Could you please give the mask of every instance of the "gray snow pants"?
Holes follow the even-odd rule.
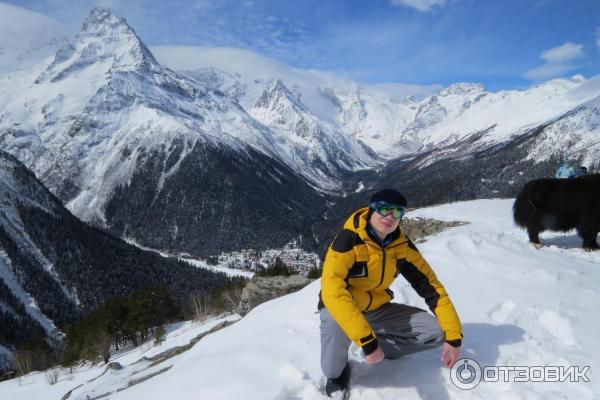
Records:
[[[364,315],[375,333],[379,344],[384,352],[386,359],[393,359],[404,355],[437,347],[444,343],[445,337],[436,318],[422,309],[398,303],[388,303],[376,310],[364,312]],[[325,376],[329,378],[336,378],[340,375],[348,360],[348,350],[351,342],[333,318],[327,309],[323,308],[320,312],[321,358],[321,367]]]

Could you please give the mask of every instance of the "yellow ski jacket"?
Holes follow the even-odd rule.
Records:
[[[398,275],[402,275],[425,301],[438,320],[448,343],[454,346],[460,346],[462,337],[461,323],[453,305],[444,288],[412,242],[398,229],[386,238],[390,242],[382,247],[379,239],[368,234],[367,227],[369,208],[362,208],[353,213],[346,222],[342,231],[337,235],[328,249],[323,266],[321,285],[321,300],[340,327],[353,342],[362,347],[374,341],[376,336],[362,312],[374,310],[391,301],[395,294],[388,288]]]

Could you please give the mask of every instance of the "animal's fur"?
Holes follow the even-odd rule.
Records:
[[[557,231],[566,231],[576,228],[579,235],[583,240],[583,247],[587,249],[599,249],[596,239],[600,228],[600,174],[595,174],[573,179],[539,179],[528,182],[518,195],[513,207],[513,215],[516,224],[527,229],[530,241],[535,244],[540,244],[539,233],[546,230]]]

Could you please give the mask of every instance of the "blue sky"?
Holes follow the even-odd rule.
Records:
[[[63,23],[69,33],[76,33],[90,8],[98,3],[109,6],[116,14],[125,17],[147,45],[185,45],[237,47],[253,50],[293,66],[339,72],[363,83],[396,82],[418,84],[441,84],[445,86],[457,82],[483,82],[489,90],[521,88],[555,77],[582,74],[587,77],[600,73],[600,0],[263,0],[104,0],[100,2],[92,0],[3,0],[9,3],[47,15]]]

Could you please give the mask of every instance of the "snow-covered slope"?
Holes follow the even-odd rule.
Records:
[[[430,237],[418,246],[448,290],[463,322],[465,336],[461,356],[471,358],[483,366],[590,366],[589,382],[482,382],[473,390],[461,390],[451,383],[449,370],[442,367],[438,349],[371,366],[364,364],[360,351],[353,345],[350,350],[350,359],[353,367],[351,397],[363,399],[566,399],[595,399],[600,391],[600,383],[592,377],[600,366],[600,351],[597,344],[596,302],[600,288],[600,253],[582,251],[580,240],[574,233],[542,235],[542,240],[547,246],[539,251],[528,244],[526,234],[513,225],[511,213],[512,200],[478,200],[416,210],[408,216],[471,222]],[[167,397],[182,399],[325,399],[319,361],[319,337],[318,316],[315,312],[319,281],[298,292],[260,305],[237,323],[205,338],[175,361],[169,370],[129,389],[113,393],[110,399],[159,399]],[[28,400],[43,399],[49,389],[40,374],[23,378],[27,384],[21,390],[16,381],[0,383],[0,394],[13,397],[26,392]],[[87,383],[73,391],[71,398],[77,399],[99,392],[95,389],[120,387],[126,378],[116,371],[111,376]],[[393,286],[397,301],[426,308],[423,301],[401,277]],[[64,392],[85,381],[77,375],[71,383],[66,376],[58,383]],[[51,388],[58,398],[64,393]]]
[[[0,242],[0,280],[15,298],[16,304],[6,304],[0,300],[0,310],[12,310],[19,303],[23,305],[28,316],[32,318],[43,328],[47,335],[51,335],[56,330],[56,326],[40,309],[33,295],[26,290],[27,280],[21,270],[24,265],[14,265],[4,246],[5,240],[9,238],[20,247],[26,249],[28,254],[41,266],[40,271],[44,271],[60,288],[65,296],[74,302],[78,302],[75,293],[67,288],[61,280],[52,263],[46,257],[28,234],[21,216],[21,207],[30,207],[38,209],[51,215],[59,215],[62,211],[62,205],[42,185],[37,182],[31,173],[17,163],[12,157],[0,152],[0,228],[2,235]]]
[[[62,398],[65,394],[76,386],[95,380],[94,390],[99,394],[125,387],[129,384],[131,376],[135,375],[137,379],[151,376],[158,371],[172,366],[181,357],[176,355],[177,347],[189,346],[190,341],[202,336],[213,329],[218,329],[220,325],[231,323],[239,320],[240,316],[236,314],[213,317],[203,321],[190,321],[170,324],[165,326],[165,332],[164,342],[156,346],[153,339],[134,348],[121,349],[118,353],[112,355],[111,360],[125,367],[121,370],[112,370],[104,375],[105,365],[81,365],[73,368],[73,372],[68,374],[66,369],[54,368],[48,374],[57,373],[58,381],[54,386],[48,386],[46,374],[42,373],[33,373],[21,378],[20,384],[18,379],[4,383],[9,386],[0,387],[0,394],[11,399],[49,399]],[[154,367],[149,359],[153,357],[160,357],[166,354],[166,360]],[[4,353],[4,348],[0,345],[0,360]],[[172,358],[168,358],[168,352],[173,352]],[[45,387],[44,391],[40,392],[40,387]]]
[[[596,96],[565,114],[562,118],[550,124],[535,141],[534,146],[530,149],[529,158],[535,160],[547,159],[553,154],[563,155],[567,159],[574,157],[579,158],[581,165],[594,166],[599,166],[600,130],[600,96]],[[600,75],[571,91],[573,97],[581,98],[585,97],[585,92],[595,94],[592,88],[600,86]]]
[[[491,145],[513,139],[529,130],[559,118],[564,114],[600,95],[598,91],[584,92],[581,87],[589,84],[582,76],[576,76],[570,79],[556,79],[533,87],[524,91],[503,91],[495,93],[486,93],[481,85],[454,85],[431,97],[425,115],[434,114],[433,121],[420,131],[419,135],[427,146],[433,147],[459,140],[478,132],[488,130],[480,140]],[[577,133],[588,134],[592,133],[581,130],[563,132],[566,137]]]
[[[54,54],[64,37],[63,27],[60,23],[48,17],[25,9],[4,3],[0,3],[0,75],[7,72],[12,71],[37,63]]]

